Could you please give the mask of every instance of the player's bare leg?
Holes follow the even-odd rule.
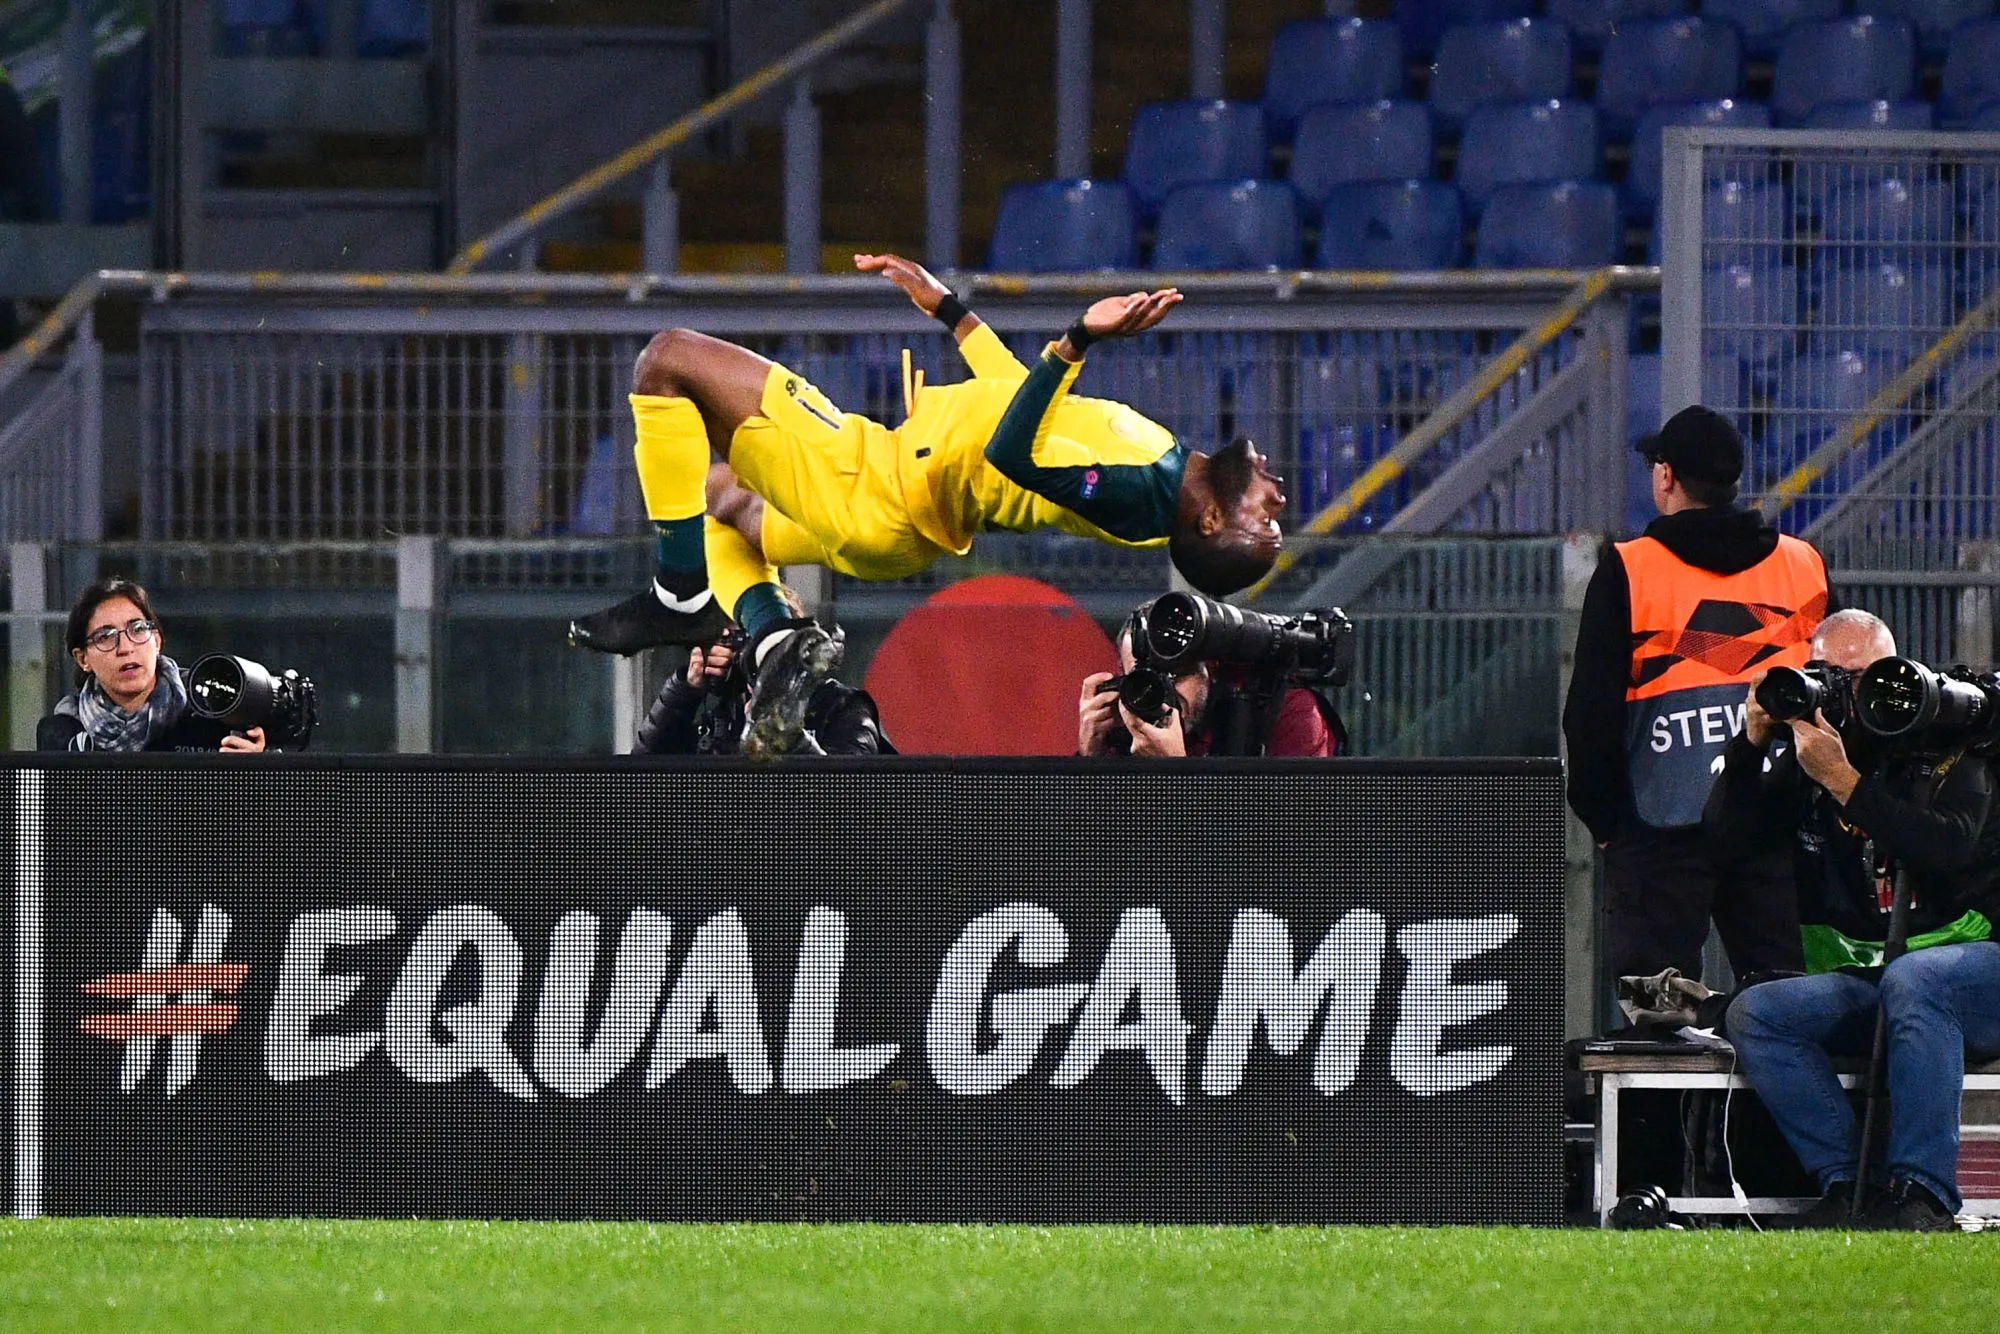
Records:
[[[637,428],[635,460],[657,541],[655,577],[650,587],[628,599],[570,623],[571,644],[622,655],[662,645],[711,643],[728,627],[727,603],[719,605],[709,586],[704,521],[710,452],[726,458],[736,428],[760,411],[762,390],[773,363],[745,348],[689,330],[677,329],[654,335],[634,363],[632,404]]]

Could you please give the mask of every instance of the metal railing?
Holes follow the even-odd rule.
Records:
[[[462,275],[511,250],[520,269],[536,268],[531,240],[535,234],[641,170],[652,168],[642,205],[642,266],[650,273],[672,272],[677,266],[678,200],[671,186],[670,154],[767,94],[790,85],[793,95],[785,117],[786,271],[807,274],[819,270],[819,116],[812,102],[812,71],[888,19],[911,7],[915,0],[877,0],[661,130],[586,173],[459,251],[446,271]],[[956,265],[958,242],[959,43],[948,0],[936,0],[927,61],[927,253],[946,266]]]
[[[1744,489],[1785,527],[1825,544],[1864,540],[1895,551],[1899,569],[1949,569],[1962,542],[1993,538],[2000,495],[1992,464],[1992,375],[2000,356],[2000,134],[1842,134],[1796,131],[1673,129],[1667,132],[1661,227],[1664,247],[1662,405],[1667,412],[1700,400],[1737,418],[1752,448]]]

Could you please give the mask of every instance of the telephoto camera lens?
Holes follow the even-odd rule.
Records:
[[[190,672],[188,686],[190,706],[197,715],[220,722],[232,730],[244,730],[263,725],[273,714],[277,690],[270,672],[260,664],[244,658],[221,654],[212,654],[198,661]]]
[[[1874,663],[1861,674],[1855,697],[1864,725],[1877,734],[1889,738],[1923,736],[1949,743],[1995,727],[1997,702],[1980,684],[1936,671],[1912,659],[1892,658]]]
[[[1775,721],[1786,722],[1812,717],[1820,707],[1823,691],[1821,681],[1796,668],[1778,667],[1769,670],[1756,688],[1755,697],[1760,707]]]

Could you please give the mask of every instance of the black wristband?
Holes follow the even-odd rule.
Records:
[[[947,292],[941,299],[933,317],[950,330],[955,331],[960,322],[971,313],[968,307],[955,294]]]
[[[1065,335],[1074,351],[1082,355],[1098,338],[1087,329],[1083,316],[1079,316],[1068,329]]]

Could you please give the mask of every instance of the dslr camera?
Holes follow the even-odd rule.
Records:
[[[1863,729],[1903,749],[1940,751],[1960,747],[1989,757],[2000,753],[2000,674],[1978,673],[1960,665],[1940,672],[1908,657],[1884,659],[1855,674],[1816,660],[1802,669],[1774,668],[1756,688],[1756,701],[1775,721],[1788,722],[1822,712],[1828,724],[1839,731],[1858,721]]]
[[[1209,661],[1233,668],[1242,685],[1218,680],[1210,711],[1216,722],[1217,755],[1258,754],[1284,686],[1339,687],[1350,679],[1354,654],[1353,625],[1338,608],[1281,616],[1244,609],[1189,592],[1169,592],[1134,613],[1132,632],[1135,669],[1104,683],[1099,690],[1116,690],[1124,707],[1153,726],[1163,725],[1177,704],[1175,679]]]
[[[195,663],[188,676],[189,707],[196,715],[216,721],[234,733],[264,727],[269,747],[286,750],[306,750],[318,721],[314,682],[291,668],[277,674],[253,660],[225,654],[210,654]]]

